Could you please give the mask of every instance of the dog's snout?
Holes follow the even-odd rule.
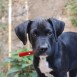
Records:
[[[48,47],[48,46],[49,45],[45,44],[40,46],[39,50],[45,52],[43,51],[47,51]]]

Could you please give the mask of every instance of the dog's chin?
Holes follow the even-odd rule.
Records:
[[[44,53],[39,56],[48,56],[48,54],[46,53]]]

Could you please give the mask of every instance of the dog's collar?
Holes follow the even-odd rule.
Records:
[[[19,57],[30,56],[28,55],[33,55],[33,51],[30,51],[26,52],[22,52],[18,53]]]

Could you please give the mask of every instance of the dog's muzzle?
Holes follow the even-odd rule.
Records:
[[[48,44],[46,43],[42,45],[40,45],[38,50],[41,56],[42,55],[46,55],[46,51],[48,50]]]
[[[39,47],[39,51],[43,52],[47,51],[48,47],[48,44],[46,42],[44,45],[40,45]]]

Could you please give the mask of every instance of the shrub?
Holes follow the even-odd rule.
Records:
[[[27,49],[22,49],[20,50],[14,51],[10,54],[12,54],[12,58],[11,56],[7,61],[10,61],[11,67],[11,69],[9,70],[7,74],[8,74],[8,77],[36,77],[36,71],[35,73],[34,69],[32,61],[33,63],[32,59],[33,61],[33,56],[19,57],[18,54],[20,52],[24,52],[29,50]]]
[[[69,17],[71,21],[74,26],[77,26],[77,0],[69,0],[66,7],[68,11],[69,15]]]

